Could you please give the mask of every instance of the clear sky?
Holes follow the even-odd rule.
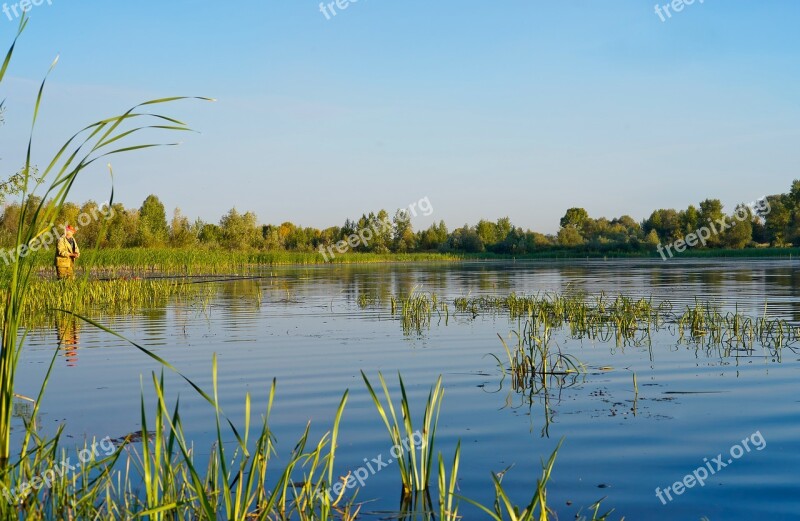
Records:
[[[160,1],[39,0],[0,96],[7,99],[6,125],[0,128],[0,165],[6,177],[21,163],[36,86],[57,54],[61,59],[48,85],[35,147],[37,163],[44,164],[56,146],[83,125],[146,99],[171,95],[199,95],[217,98],[217,103],[187,102],[163,109],[187,121],[199,134],[181,135],[182,146],[114,158],[116,199],[136,208],[149,193],[157,193],[169,210],[178,206],[189,216],[215,222],[230,208],[255,211],[262,223],[291,222],[323,228],[370,210],[400,208],[427,196],[435,209],[432,217],[453,227],[508,215],[515,225],[553,233],[567,207],[585,207],[592,217],[630,215],[640,221],[656,208],[682,208],[706,198],[721,198],[727,210],[766,194],[787,192],[793,178],[800,178],[800,1],[698,0],[677,12],[657,14],[654,1],[362,0],[323,14],[318,0]],[[77,184],[72,199],[107,200],[109,177],[98,165]],[[17,21],[0,11],[0,42],[10,42]]]

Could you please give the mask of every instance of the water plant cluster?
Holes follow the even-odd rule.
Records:
[[[34,278],[29,283],[30,295],[25,300],[19,310],[26,327],[33,327],[48,323],[56,310],[68,310],[73,313],[89,316],[129,313],[163,306],[167,301],[197,304],[202,308],[206,307],[216,291],[215,287],[204,284],[193,284],[170,280],[146,279],[114,279],[110,280],[82,279],[71,281],[52,281]],[[0,312],[4,311],[6,303],[0,300]]]
[[[800,342],[800,328],[783,318],[768,316],[767,309],[761,317],[748,316],[735,309],[729,312],[710,302],[697,300],[693,305],[677,305],[669,300],[618,295],[612,297],[604,293],[596,295],[574,294],[569,292],[528,295],[457,297],[452,300],[452,314],[446,300],[432,293],[415,290],[402,297],[391,296],[391,312],[402,320],[404,331],[422,330],[429,326],[432,317],[437,316],[448,319],[452,316],[474,318],[486,314],[504,314],[513,320],[530,320],[533,331],[541,331],[541,336],[547,337],[550,330],[565,329],[573,338],[615,342],[619,345],[630,343],[638,345],[647,343],[652,333],[667,328],[681,340],[710,346],[727,346],[748,349],[759,346],[774,350]]]
[[[221,274],[246,274],[263,272],[264,266],[312,265],[329,264],[346,265],[351,264],[413,262],[451,262],[464,260],[464,256],[457,254],[433,253],[371,253],[347,252],[327,261],[317,252],[267,251],[235,251],[204,247],[188,249],[161,247],[150,248],[110,249],[86,249],[78,268],[84,268],[91,276],[101,278],[158,275],[176,275],[191,276]],[[51,251],[36,257],[36,272],[43,275],[52,273],[53,255]],[[5,264],[0,263],[0,273],[9,268]],[[84,242],[79,232],[78,240],[83,244],[94,245],[90,242]]]
[[[39,438],[34,429],[28,426],[19,460],[0,469],[0,504],[2,519],[104,519],[115,520],[140,519],[164,520],[187,519],[274,520],[355,520],[370,500],[358,501],[359,490],[351,491],[352,474],[337,475],[335,466],[339,429],[350,391],[343,393],[330,430],[315,441],[310,439],[310,423],[288,455],[279,449],[270,426],[271,410],[277,394],[277,383],[273,379],[261,421],[253,423],[250,394],[245,395],[245,413],[242,424],[237,425],[225,415],[218,401],[217,359],[212,360],[212,391],[209,395],[195,385],[196,392],[214,409],[216,441],[209,457],[200,458],[183,431],[179,400],[169,401],[163,375],[152,374],[152,389],[157,399],[153,410],[147,411],[143,391],[140,410],[143,436],[117,439],[112,451],[99,455],[87,449],[95,440],[72,453],[63,445],[61,429],[50,439]],[[460,464],[460,442],[456,446],[451,460],[435,450],[436,430],[444,391],[441,376],[430,390],[420,425],[414,425],[415,413],[399,376],[400,399],[393,397],[382,375],[378,375],[382,393],[376,392],[365,373],[361,375],[395,446],[401,448],[403,437],[422,432],[421,446],[404,449],[397,462],[401,497],[396,514],[398,519],[441,520],[455,521],[464,518],[460,511],[462,501],[476,507],[494,519],[547,520],[558,518],[548,504],[546,491],[561,442],[544,465],[528,502],[519,506],[510,498],[502,483],[504,473],[489,473],[496,497],[489,507],[462,495],[457,486]],[[598,502],[590,507],[590,515],[579,519],[605,520],[611,513],[600,514]],[[65,472],[50,472],[61,465]],[[54,477],[42,483],[41,476]]]

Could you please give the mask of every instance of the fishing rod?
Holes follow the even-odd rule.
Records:
[[[182,279],[202,279],[204,280],[184,281],[183,284],[197,284],[217,282],[223,282],[245,280],[257,280],[276,277],[269,275],[239,276],[229,277],[225,276],[203,275],[175,275],[173,276],[146,276],[142,277],[136,276],[129,277],[121,276],[94,279],[100,281],[133,280],[159,280]],[[216,277],[223,277],[221,278],[214,278]]]

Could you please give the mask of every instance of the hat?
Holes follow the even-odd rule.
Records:
[[[65,229],[65,231],[70,231],[74,232],[76,231],[74,227],[70,225],[67,225]]]

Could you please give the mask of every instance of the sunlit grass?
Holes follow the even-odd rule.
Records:
[[[326,262],[319,253],[282,251],[238,251],[200,246],[189,248],[143,248],[95,249],[82,247],[83,254],[78,267],[86,266],[94,276],[108,277],[129,276],[144,276],[148,274],[175,275],[237,274],[248,273],[268,266],[302,265],[317,265],[330,264],[334,265],[421,262],[451,262],[463,260],[462,256],[455,254],[427,253],[388,254],[348,252]],[[52,254],[37,256],[36,270],[46,274],[52,272]],[[0,273],[5,268],[0,264]]]
[[[380,416],[386,427],[394,447],[401,451],[401,455],[396,457],[403,487],[403,496],[408,497],[428,490],[432,470],[435,438],[444,390],[441,375],[430,391],[426,403],[421,426],[415,426],[410,405],[402,377],[398,375],[400,394],[399,408],[402,415],[399,420],[392,398],[382,374],[378,376],[386,403],[379,398],[365,373],[362,370],[361,374]],[[419,448],[410,442],[420,437]]]

